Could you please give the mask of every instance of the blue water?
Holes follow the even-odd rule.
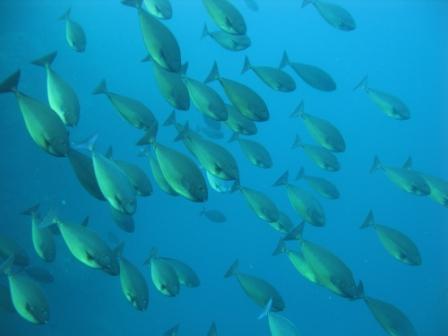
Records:
[[[268,171],[253,167],[244,158],[237,144],[226,144],[238,160],[242,184],[268,193],[280,208],[298,223],[299,219],[287,200],[285,190],[271,188],[273,181],[288,168],[294,176],[302,165],[310,175],[324,176],[338,185],[343,196],[337,201],[321,200],[327,215],[327,227],[320,229],[307,226],[304,232],[307,238],[331,250],[349,265],[357,280],[362,279],[368,295],[395,304],[410,318],[420,336],[447,336],[448,286],[447,209],[431,201],[402,192],[379,172],[370,176],[368,172],[375,153],[384,163],[399,166],[412,154],[415,169],[448,179],[447,101],[448,46],[446,42],[448,3],[444,1],[371,1],[337,0],[356,18],[358,28],[349,34],[336,30],[323,21],[312,6],[302,9],[296,0],[259,0],[260,12],[252,12],[240,1],[235,1],[245,17],[253,45],[245,52],[233,53],[222,49],[210,39],[200,39],[203,22],[214,28],[199,0],[172,0],[174,16],[166,23],[176,36],[182,51],[182,60],[190,62],[189,77],[204,79],[216,59],[222,75],[245,83],[257,91],[269,105],[271,120],[258,125],[259,133],[252,138],[266,146],[274,159],[274,167]],[[105,237],[110,231],[126,242],[125,255],[145,273],[150,291],[149,309],[143,313],[134,310],[122,294],[118,278],[85,267],[72,257],[61,240],[57,241],[57,261],[47,266],[56,278],[55,283],[43,287],[50,303],[50,323],[44,326],[31,325],[16,314],[0,313],[0,335],[159,335],[177,323],[181,324],[179,335],[205,335],[212,321],[216,321],[219,335],[269,335],[267,322],[256,319],[261,309],[244,295],[235,278],[224,279],[223,274],[234,259],[239,257],[241,270],[268,280],[279,290],[286,302],[285,316],[295,323],[302,335],[385,335],[362,301],[348,301],[308,282],[297,273],[285,256],[270,256],[281,235],[255,216],[239,193],[228,195],[211,192],[206,207],[220,209],[229,217],[225,224],[211,223],[199,215],[202,205],[166,195],[154,184],[155,191],[151,197],[139,200],[135,233],[127,234],[119,231],[111,220],[107,206],[88,195],[76,180],[67,159],[51,157],[37,147],[28,135],[13,95],[0,95],[1,123],[0,132],[2,160],[0,166],[1,233],[16,239],[28,252],[34,264],[44,266],[32,249],[30,219],[19,212],[39,201],[46,207],[56,206],[66,217],[81,221],[86,214],[91,217],[91,227]],[[100,150],[113,145],[116,157],[135,163],[151,174],[146,160],[138,157],[135,143],[142,133],[122,120],[105,97],[90,94],[100,79],[106,78],[110,90],[142,100],[162,123],[171,110],[156,88],[150,63],[139,63],[145,52],[136,12],[116,1],[23,1],[0,2],[0,74],[2,79],[19,67],[22,71],[21,90],[46,102],[45,71],[28,63],[54,49],[59,53],[52,67],[75,88],[81,103],[81,122],[71,133],[71,139],[76,140],[98,132]],[[307,142],[312,141],[300,119],[289,119],[289,115],[302,98],[305,102],[306,111],[332,121],[343,132],[348,150],[339,156],[343,169],[337,173],[322,172],[299,150],[289,150],[296,132]],[[297,91],[288,94],[273,92],[251,73],[240,75],[244,55],[248,55],[254,65],[277,65],[285,48],[291,59],[320,66],[332,74],[338,85],[337,92],[325,93],[310,88],[289,69],[297,84]],[[162,255],[180,259],[193,267],[201,278],[201,286],[195,289],[183,288],[177,298],[164,297],[151,285],[149,270],[141,265],[154,245]],[[413,239],[421,251],[423,264],[417,267],[400,264],[384,251],[373,230],[358,230],[369,209],[373,209],[379,223],[399,229]],[[402,98],[410,108],[413,117],[408,121],[400,122],[388,118],[372,104],[364,92],[353,92],[352,88],[367,73],[372,87],[390,92]],[[88,43],[85,54],[74,53],[66,44],[63,23],[56,20],[71,5],[73,18],[86,30]],[[158,140],[186,153],[182,144],[173,142],[174,129],[161,128]],[[200,124],[202,117],[193,107],[189,112],[178,112],[179,119]],[[212,87],[223,93],[215,82]]]

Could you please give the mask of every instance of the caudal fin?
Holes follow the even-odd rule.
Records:
[[[220,77],[218,66],[216,60],[213,64],[212,68],[209,74],[205,80],[204,82],[207,83],[211,82],[215,80],[218,80]]]
[[[303,8],[310,4],[314,3],[315,0],[303,0],[301,7],[302,8]]]
[[[204,23],[203,30],[202,29],[201,39],[202,39],[210,35],[210,32],[209,31],[206,23]]]
[[[278,243],[272,254],[274,256],[276,256],[287,252],[287,250],[288,250],[285,242],[282,238]]]
[[[153,59],[150,54],[146,55],[141,61],[143,63],[148,62],[152,62],[153,60]]]
[[[144,262],[144,265],[148,265],[150,264],[152,259],[157,257],[158,255],[158,249],[156,247],[152,247],[150,251],[148,256]]]
[[[239,133],[235,132],[234,132],[227,142],[229,143],[234,142],[238,140],[239,140]]]
[[[239,265],[239,261],[240,260],[236,259],[229,268],[226,272],[224,276],[224,278],[228,278],[232,276],[237,274]]]
[[[213,321],[211,325],[207,334],[207,336],[216,336],[217,334],[217,330],[216,323]]]
[[[364,221],[360,227],[362,229],[369,227],[374,225],[375,223],[374,215],[372,210],[370,210]]]
[[[140,9],[142,6],[142,1],[144,0],[123,0],[120,2],[124,5],[137,8],[138,9]]]
[[[58,19],[62,21],[64,21],[70,19],[71,9],[72,8],[68,8]]]
[[[374,159],[369,172],[372,173],[380,169],[382,169],[382,164],[378,157],[375,154]]]
[[[258,320],[260,320],[264,318],[268,315],[272,308],[272,302],[273,304],[272,298],[269,298],[269,299],[265,306],[263,310],[258,317]]]
[[[367,90],[368,88],[368,76],[366,75],[353,89],[353,91],[355,91],[360,88],[364,90]]]
[[[302,117],[304,114],[304,102],[302,99],[299,104],[295,109],[290,115],[291,118],[300,117]]]
[[[184,62],[186,63],[182,64],[180,72],[182,75],[186,75],[189,67],[189,62]]]
[[[305,176],[305,172],[304,167],[301,167],[295,179],[295,180],[299,180],[303,178]]]
[[[34,66],[35,65],[43,67],[50,67],[57,55],[57,51],[54,51],[42,57],[31,62]]]
[[[98,133],[95,133],[85,139],[78,142],[72,142],[71,144],[72,148],[77,149],[77,150],[84,149],[89,151],[93,151],[95,148],[97,141],[99,137]]]
[[[303,144],[299,135],[297,134],[296,134],[292,145],[291,146],[292,149],[300,148],[304,145]]]
[[[94,95],[103,94],[107,94],[108,92],[108,90],[106,80],[102,79],[100,82],[95,88],[92,93]]]
[[[302,222],[295,227],[288,233],[287,233],[283,239],[283,240],[287,241],[292,240],[302,240],[305,223],[303,220]]]
[[[183,125],[179,131],[178,130],[178,135],[176,136],[174,140],[175,142],[180,141],[186,139],[187,136],[190,131],[189,124],[187,121],[184,126]]]
[[[0,83],[0,93],[14,92],[17,91],[17,87],[20,80],[20,76],[21,74],[20,70],[17,70]]]
[[[163,123],[162,125],[166,127],[168,126],[175,125],[177,123],[176,112],[174,109]]]
[[[163,335],[164,336],[168,336],[177,335],[177,334],[179,330],[180,325],[179,323],[177,324],[166,331]]]
[[[252,67],[249,59],[248,56],[245,56],[243,67],[241,71],[241,74],[243,74],[250,70],[251,68]]]
[[[11,269],[14,263],[14,258],[15,260],[14,254],[12,254],[1,264],[0,265],[0,274],[8,275],[11,273]]]
[[[357,288],[357,297],[355,298],[360,299],[364,299],[365,297],[365,293],[364,286],[362,281],[359,281]]]
[[[284,51],[282,57],[281,61],[279,65],[279,68],[282,69],[286,66],[290,64],[290,61],[288,55],[286,51]]]
[[[407,160],[404,163],[402,168],[405,169],[411,169],[413,165],[413,160],[411,156],[409,156]]]
[[[274,182],[273,187],[280,186],[288,185],[289,181],[289,171],[286,171]]]
[[[33,216],[37,215],[39,210],[40,204],[38,203],[20,213],[23,215],[29,216]]]

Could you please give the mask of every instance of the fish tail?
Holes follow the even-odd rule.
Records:
[[[112,159],[113,155],[113,147],[111,146],[109,146],[105,154],[105,157],[109,159]]]
[[[282,238],[278,243],[272,254],[274,256],[276,256],[287,252],[288,250],[285,242]]]
[[[140,148],[139,152],[137,154],[138,157],[149,157],[150,153],[150,150],[149,152],[148,147],[142,147],[144,148]]]
[[[79,142],[72,142],[71,146],[75,149],[85,149],[89,151],[93,151],[94,150],[99,136],[98,133],[94,133],[94,134],[83,140]]]
[[[240,133],[234,132],[230,138],[229,137],[228,143],[234,142],[238,140],[239,140],[239,134]]]
[[[157,257],[158,255],[158,249],[156,247],[152,247],[150,251],[148,256],[144,262],[144,265],[148,265],[150,264],[152,259]]]
[[[302,8],[306,7],[307,5],[315,3],[314,2],[314,0],[303,0],[301,7]]]
[[[0,263],[0,274],[9,275],[11,274],[11,270],[14,263],[15,256],[13,255],[15,254],[11,254],[1,265]]]
[[[272,304],[273,302],[272,298],[269,298],[269,299],[265,306],[263,310],[258,317],[258,320],[260,320],[268,316],[268,315],[272,308]]]
[[[413,160],[411,156],[410,155],[404,163],[402,168],[405,169],[411,169],[413,165]]]
[[[153,133],[152,131],[148,131],[137,141],[136,145],[139,146],[154,145],[156,142],[156,138]]]
[[[360,88],[364,90],[367,90],[368,86],[368,76],[366,76],[368,75],[364,76],[360,82],[354,87],[353,91],[355,91]]]
[[[303,238],[303,232],[305,224],[305,221],[303,221],[295,227],[288,233],[284,236],[283,240],[285,241],[292,240],[297,240],[301,241]]]
[[[186,63],[182,64],[180,72],[182,75],[186,75],[187,72],[189,67],[189,62],[184,62]]]
[[[17,91],[17,87],[20,80],[20,76],[21,74],[20,70],[17,70],[0,83],[0,93],[15,92]]]
[[[303,117],[304,113],[304,102],[302,99],[299,104],[295,109],[290,115],[291,118],[296,117]]]
[[[124,5],[137,8],[138,9],[140,9],[142,6],[142,1],[144,0],[123,0],[120,2]]]
[[[123,254],[123,252],[125,245],[125,243],[124,242],[120,242],[118,245],[117,244],[113,250],[113,255],[118,258],[119,256],[120,258]]]
[[[293,149],[302,147],[303,145],[301,141],[300,136],[296,134],[295,138],[294,139],[293,143],[291,147]]]
[[[374,215],[372,210],[370,210],[364,221],[360,227],[362,229],[369,227],[374,225],[375,221],[374,219]]]
[[[174,140],[175,142],[186,139],[187,135],[189,132],[190,131],[189,124],[187,121],[184,126],[180,126],[183,127],[178,131],[178,135],[176,136]]]
[[[374,160],[370,169],[370,173],[372,173],[380,169],[382,169],[382,164],[377,155],[375,155],[374,158]]]
[[[48,228],[53,226],[54,225],[59,223],[59,220],[57,216],[56,211],[55,209],[50,209],[47,213],[42,219],[39,224],[39,227],[42,228]]]
[[[233,193],[237,191],[240,191],[241,189],[241,185],[239,180],[236,180],[231,187],[230,192]]]
[[[303,178],[305,176],[305,172],[304,167],[301,167],[295,179],[295,180],[299,180]]]
[[[57,51],[54,51],[50,53],[45,55],[42,57],[35,60],[31,62],[34,66],[35,65],[43,67],[50,67],[56,57],[58,53]]]
[[[224,276],[224,278],[228,278],[232,276],[237,274],[239,265],[239,261],[237,258],[231,265],[227,271],[226,272]]]
[[[39,202],[31,207],[21,212],[22,215],[31,216],[35,216],[38,212],[40,206]]]
[[[248,56],[245,56],[243,67],[241,71],[241,74],[243,74],[250,70],[252,67],[249,59]]]
[[[210,32],[209,31],[206,23],[204,23],[203,30],[202,29],[201,39],[206,38],[204,37],[210,36]]]
[[[164,126],[168,126],[175,125],[177,122],[176,114],[175,110],[173,110],[168,117],[163,123],[162,125]]]
[[[207,77],[204,82],[207,83],[211,82],[220,78],[219,70],[216,60],[213,64],[212,68],[208,76]]]
[[[70,19],[71,9],[72,8],[68,8],[58,19],[62,21],[64,21]]]
[[[285,51],[283,53],[281,61],[279,65],[279,68],[282,69],[286,66],[290,64],[290,61],[287,53],[285,49]]]
[[[356,298],[359,299],[364,299],[365,297],[365,292],[363,282],[360,280],[357,287],[357,294]]]
[[[286,171],[275,181],[273,185],[274,187],[279,186],[288,185],[289,181],[289,171]]]
[[[147,62],[152,62],[153,60],[152,56],[149,54],[147,54],[141,61],[142,63]]]
[[[94,95],[103,94],[107,94],[108,92],[107,84],[105,79],[102,79],[98,85],[95,88],[92,93]]]

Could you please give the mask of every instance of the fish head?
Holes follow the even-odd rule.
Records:
[[[119,207],[123,213],[130,215],[134,214],[135,213],[137,204],[136,205],[136,200],[134,197],[130,198],[122,197],[116,197],[117,200],[119,200],[118,202]]]
[[[106,254],[97,259],[97,261],[103,271],[113,276],[119,275],[120,271],[119,263],[118,259],[114,256],[107,254]]]
[[[425,196],[430,194],[431,190],[429,186],[423,181],[413,181],[409,186],[409,192],[411,192],[413,194],[420,196]]]
[[[134,295],[129,295],[130,301],[132,305],[136,310],[140,311],[144,311],[147,309],[148,303],[148,299],[145,297],[141,297]]]
[[[44,304],[40,306],[35,306],[28,303],[27,302],[26,308],[29,313],[32,317],[35,323],[38,324],[47,324],[49,320],[49,312],[48,305]]]
[[[201,202],[206,201],[208,198],[208,190],[205,183],[201,183],[203,182],[201,181],[198,183],[193,183],[189,184],[188,189],[189,193],[195,201]]]

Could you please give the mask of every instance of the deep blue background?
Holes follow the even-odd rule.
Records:
[[[199,0],[172,0],[174,18],[166,23],[175,34],[181,47],[183,60],[190,62],[189,76],[204,79],[214,60],[218,61],[222,75],[248,84],[265,98],[271,113],[271,121],[258,125],[259,132],[254,138],[269,148],[274,160],[274,168],[264,171],[249,165],[236,144],[228,145],[240,164],[242,184],[269,193],[280,208],[298,222],[283,189],[271,189],[272,182],[288,168],[294,175],[302,164],[308,173],[328,177],[339,186],[343,197],[337,201],[322,200],[329,222],[324,229],[306,228],[306,237],[332,250],[351,267],[357,279],[363,279],[368,295],[393,303],[405,312],[422,336],[448,335],[447,210],[430,200],[409,195],[399,190],[380,173],[369,175],[368,171],[374,154],[390,165],[400,165],[411,154],[417,169],[447,179],[447,58],[448,4],[444,1],[336,1],[351,11],[359,27],[351,33],[337,31],[324,22],[312,5],[301,10],[299,0],[259,0],[260,12],[250,12],[240,0],[236,3],[245,17],[253,44],[246,52],[232,53],[222,49],[209,38],[200,41],[203,21],[214,27]],[[126,241],[125,256],[140,266],[151,247],[157,245],[162,255],[181,259],[191,265],[201,277],[201,287],[194,289],[183,288],[177,298],[162,297],[150,283],[148,269],[141,267],[150,285],[150,304],[147,313],[136,312],[124,299],[118,279],[87,268],[74,259],[59,240],[57,261],[48,266],[56,277],[56,283],[45,287],[51,306],[51,319],[49,325],[36,327],[14,315],[0,314],[0,335],[158,335],[176,323],[181,322],[180,335],[205,335],[212,320],[216,321],[220,335],[269,335],[267,322],[255,320],[260,310],[242,292],[235,279],[223,279],[223,273],[235,258],[240,258],[242,271],[263,277],[276,286],[286,300],[285,316],[292,320],[303,335],[379,335],[383,333],[363,302],[350,302],[304,280],[293,268],[285,256],[272,257],[271,253],[280,235],[253,215],[240,194],[222,195],[211,192],[207,207],[221,209],[228,217],[228,223],[217,225],[197,215],[203,206],[163,194],[157,187],[150,198],[140,199],[136,216],[137,230],[132,236],[119,232],[111,220],[107,207],[89,196],[78,183],[66,159],[50,157],[36,146],[27,134],[13,95],[0,95],[1,125],[0,203],[1,213],[0,232],[16,239],[25,247],[36,263],[42,265],[32,249],[29,219],[19,215],[20,211],[39,201],[47,207],[57,205],[65,216],[80,220],[86,215],[91,215],[91,227],[106,236],[110,231]],[[55,48],[59,53],[53,68],[74,86],[81,103],[81,123],[70,134],[75,141],[95,131],[100,135],[99,146],[104,149],[112,143],[117,157],[137,163],[150,174],[146,160],[137,157],[135,143],[141,134],[122,120],[104,96],[92,96],[91,92],[100,79],[106,77],[110,90],[142,100],[162,122],[171,110],[155,87],[151,64],[139,62],[145,52],[135,10],[123,6],[117,1],[4,1],[0,2],[0,78],[20,67],[22,71],[20,90],[46,101],[45,75],[42,69],[28,63]],[[340,128],[347,142],[347,151],[339,156],[343,169],[337,173],[320,172],[300,151],[290,151],[290,145],[296,132],[307,142],[312,141],[300,120],[287,117],[301,99],[305,99],[306,111],[330,120]],[[248,55],[254,65],[277,65],[285,48],[292,59],[321,66],[333,75],[338,85],[338,91],[323,94],[308,87],[289,69],[297,83],[297,91],[289,94],[273,92],[251,73],[240,75],[244,55]],[[414,240],[421,250],[424,265],[412,267],[400,264],[386,253],[372,230],[359,231],[358,227],[369,209],[373,209],[378,222],[402,230]],[[371,103],[363,92],[353,92],[352,88],[365,74],[369,74],[371,86],[398,95],[409,105],[412,115],[411,120],[402,122],[389,119]],[[81,23],[87,34],[87,51],[82,54],[74,53],[65,42],[64,24],[56,19],[70,5],[74,20]],[[163,128],[158,140],[185,152],[182,144],[173,144],[174,130]],[[178,112],[180,120],[201,121],[199,113],[192,108],[189,112]],[[211,84],[221,92],[219,84]]]

